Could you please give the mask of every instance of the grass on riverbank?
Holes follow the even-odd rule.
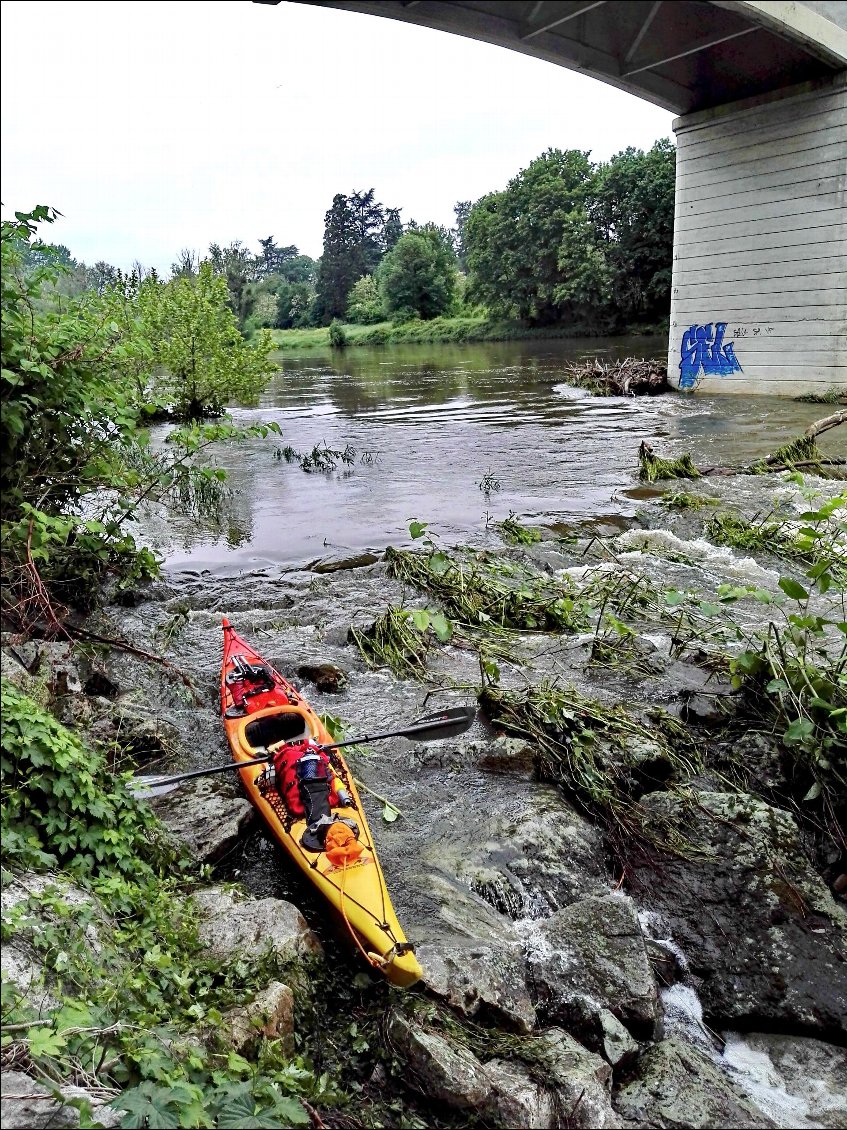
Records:
[[[485,315],[441,317],[426,321],[418,320],[400,324],[384,322],[368,326],[344,324],[343,331],[347,347],[398,344],[474,342],[589,337],[608,334],[608,330],[574,323],[566,326],[540,327],[532,328],[517,322],[503,321],[492,321]],[[271,331],[277,351],[288,353],[331,348],[328,327]],[[662,331],[652,327],[642,329],[646,336]],[[638,332],[632,328],[627,332]]]

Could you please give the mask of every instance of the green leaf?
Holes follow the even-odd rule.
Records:
[[[431,555],[428,562],[428,566],[430,571],[437,576],[442,576],[448,571],[449,565],[449,559],[445,553],[439,551]]]
[[[26,1038],[29,1044],[29,1051],[31,1056],[36,1059],[45,1057],[54,1058],[60,1056],[66,1047],[66,1039],[47,1025],[28,1030]]]
[[[424,633],[430,625],[430,615],[428,611],[421,609],[415,609],[411,611],[411,618],[417,630]]]
[[[161,1086],[147,1079],[136,1087],[125,1091],[109,1104],[116,1109],[127,1112],[120,1125],[129,1130],[141,1130],[145,1128],[152,1130],[178,1130],[180,1123],[173,1101],[176,1096],[171,1088]]]
[[[253,1068],[249,1061],[232,1050],[227,1057],[227,1069],[234,1074],[248,1074],[252,1072]]]
[[[440,611],[431,615],[431,626],[433,631],[440,642],[446,642],[453,636],[453,626],[450,620]]]
[[[763,660],[759,653],[748,650],[739,654],[733,662],[733,667],[741,671],[746,674],[753,674],[760,670],[763,664]]]
[[[663,594],[665,602],[668,606],[676,606],[684,602],[686,598],[685,594],[673,589],[667,591]]]
[[[281,1127],[296,1127],[309,1125],[310,1120],[301,1103],[294,1098],[278,1097],[272,1105],[263,1106],[249,1091],[245,1093],[235,1093],[219,1103],[214,1124],[221,1130],[277,1130]]]
[[[699,611],[704,615],[710,617],[718,616],[722,614],[723,610],[719,605],[706,601],[702,601],[699,605]]]
[[[791,578],[783,577],[779,581],[779,586],[786,595],[795,600],[808,600],[809,594],[803,586]]]
[[[821,795],[822,789],[819,782],[815,781],[804,796],[803,799],[804,802],[810,802],[817,799]]]
[[[386,802],[383,807],[382,812],[382,818],[387,823],[391,823],[395,822],[400,814],[399,810],[393,806],[390,802]]]
[[[809,705],[827,712],[833,712],[837,709],[833,703],[816,695],[809,700]]]
[[[783,735],[783,740],[790,744],[800,744],[806,742],[813,737],[815,728],[813,723],[807,719],[795,719],[789,726]]]
[[[428,527],[428,523],[415,520],[409,522],[409,529],[410,537],[414,540],[421,538],[425,533]]]

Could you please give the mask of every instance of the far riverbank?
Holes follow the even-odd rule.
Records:
[[[371,325],[342,324],[345,346],[374,346],[390,344],[488,342],[594,337],[608,337],[608,331],[577,324],[542,327],[528,327],[516,321],[495,321],[484,315],[475,316],[441,317],[425,321],[418,320],[397,324],[387,321]],[[271,331],[277,350],[285,352],[330,348],[329,327],[309,328]],[[662,334],[666,336],[669,328],[665,325],[636,327],[625,330],[622,334],[654,338]]]

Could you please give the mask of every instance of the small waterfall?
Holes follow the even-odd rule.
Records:
[[[814,1118],[824,1108],[847,1112],[847,1099],[832,1092],[823,1081],[808,1077],[801,1071],[781,1071],[772,1060],[767,1048],[768,1036],[727,1031],[719,1035],[711,1031],[704,1022],[702,1004],[694,987],[683,980],[659,991],[664,1011],[666,1036],[678,1036],[704,1051],[727,1077],[748,1096],[763,1113],[781,1127],[799,1130],[822,1130],[823,1124]],[[673,939],[667,926],[660,916],[648,911],[639,911],[639,919],[645,936],[675,953],[681,970],[686,971],[688,966],[684,953]],[[798,1046],[803,1038],[797,1037]]]

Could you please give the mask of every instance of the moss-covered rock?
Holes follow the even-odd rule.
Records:
[[[703,1051],[678,1038],[670,1038],[649,1049],[639,1062],[630,1080],[620,1089],[615,1098],[616,1110],[631,1124],[668,1130],[711,1130],[716,1127],[731,1127],[735,1130],[766,1130],[777,1125],[762,1112],[743,1091],[722,1072]]]
[[[538,942],[529,949],[528,967],[538,1002],[539,1013],[548,1022],[581,1025],[605,1009],[638,1035],[652,1037],[656,1034],[660,1013],[658,993],[634,905],[626,896],[611,895],[584,899],[561,910],[538,924]]]
[[[789,813],[746,794],[700,792],[694,807],[669,793],[652,793],[641,801],[650,820],[675,822],[684,827],[691,846],[701,850],[700,858],[672,858],[638,872],[650,894],[651,906],[664,915],[697,980],[706,1018],[711,1026],[774,1027],[842,1039],[847,1031],[847,995],[843,959],[847,928],[847,914],[833,899],[804,852],[797,824]]]

